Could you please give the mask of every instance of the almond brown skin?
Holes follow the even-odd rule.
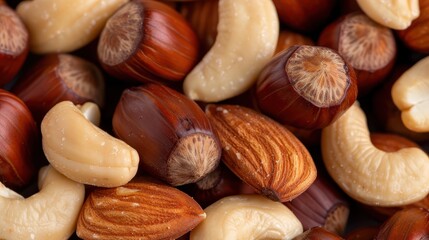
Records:
[[[376,240],[391,239],[401,239],[405,240],[422,239],[429,239],[429,211],[425,209],[419,208],[409,208],[397,212],[382,225],[378,233],[374,239]]]
[[[0,181],[8,187],[15,189],[23,187],[31,181],[37,172],[35,165],[36,146],[40,138],[36,124],[29,110],[22,100],[6,90],[0,89]]]
[[[83,206],[80,213],[77,224],[77,236],[84,239],[125,239],[176,239],[183,235],[192,229],[205,219],[205,213],[197,203],[189,196],[177,189],[169,186],[154,179],[141,177],[133,180],[127,184],[116,188],[99,188],[94,190],[90,193]]]
[[[102,108],[104,101],[104,79],[97,67],[91,63],[78,57],[66,54],[51,54],[42,57],[29,68],[23,71],[23,75],[11,91],[24,101],[31,111],[36,121],[40,123],[46,113],[56,104],[62,101],[69,100],[76,104],[82,104],[89,101],[93,102]],[[81,73],[84,78],[79,82],[68,75],[60,75],[61,68],[65,66],[68,68],[73,68]],[[60,59],[68,59],[73,58],[73,63],[69,64],[65,62],[61,62]],[[66,58],[61,57],[66,55]],[[64,76],[68,79],[62,77]]]
[[[183,144],[182,139],[193,136],[198,136],[210,138],[215,142],[214,147],[213,165],[210,171],[214,170],[220,161],[221,149],[219,141],[212,128],[212,126],[204,112],[196,103],[180,93],[165,86],[158,84],[147,84],[143,86],[131,88],[124,91],[113,115],[113,129],[115,134],[121,139],[137,150],[140,157],[140,169],[149,174],[176,186],[197,181],[204,176],[193,176],[192,172],[187,173],[190,181],[185,180],[177,185],[177,176],[171,174],[170,162],[173,157],[173,151]],[[182,160],[189,160],[189,155]]]
[[[420,0],[419,2],[420,14],[418,18],[414,20],[410,26],[404,30],[397,31],[399,37],[406,46],[412,50],[422,53],[429,53],[429,30],[427,26],[429,23],[429,0]]]
[[[315,180],[317,171],[312,158],[308,151],[304,146],[291,132],[281,125],[273,120],[259,113],[247,108],[237,105],[208,105],[206,108],[206,113],[214,127],[220,139],[223,152],[223,161],[231,171],[235,173],[242,180],[253,187],[260,193],[274,200],[283,202],[292,200],[306,190]]]

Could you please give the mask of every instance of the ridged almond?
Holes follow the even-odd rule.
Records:
[[[177,189],[152,179],[148,178],[138,178],[121,187],[111,188],[99,188],[90,193],[82,208],[77,224],[77,234],[80,238],[87,239],[175,239],[183,235],[192,229],[205,219],[206,214],[196,202],[189,196]]]
[[[221,141],[223,153],[223,161],[235,174],[245,182],[253,187],[260,193],[274,200],[283,202],[292,200],[306,190],[315,180],[317,171],[311,156],[308,151],[300,141],[288,130],[284,126],[265,116],[253,110],[237,105],[215,105],[214,104],[206,106],[206,112]]]

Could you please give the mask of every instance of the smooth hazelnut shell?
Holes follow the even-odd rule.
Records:
[[[401,239],[405,240],[422,239],[429,239],[429,211],[425,209],[419,208],[409,208],[397,212],[385,222],[384,222],[374,240],[389,239]]]
[[[216,140],[217,146],[217,151],[220,153],[220,144],[216,136],[208,119],[202,110],[196,103],[185,96],[165,86],[158,84],[147,84],[142,86],[129,88],[124,91],[117,105],[114,113],[112,122],[114,134],[138,151],[140,158],[140,170],[167,182],[172,183],[172,177],[168,175],[168,162],[174,149],[175,149],[181,139],[194,134],[201,136],[209,136]]]
[[[379,230],[378,227],[363,227],[354,230],[347,234],[345,238],[347,240],[373,240],[374,238],[377,234]]]
[[[291,47],[295,45],[315,45],[314,41],[310,38],[302,34],[287,30],[280,30],[279,35],[275,53],[276,54]]]
[[[283,124],[298,128],[309,129],[320,129],[330,124],[343,114],[355,101],[357,97],[357,91],[356,76],[352,67],[346,61],[344,67],[349,79],[349,85],[344,93],[344,97],[339,104],[327,107],[318,107],[309,102],[302,97],[293,89],[288,76],[285,71],[285,65],[292,54],[301,46],[297,45],[276,55],[265,67],[262,71],[257,81],[255,95],[258,108],[264,113]]]
[[[420,13],[419,17],[412,21],[411,25],[407,28],[403,30],[397,31],[397,34],[400,40],[410,49],[417,52],[424,53],[429,53],[429,28],[427,27],[429,23],[429,0],[419,0]]]
[[[283,23],[290,28],[297,30],[301,32],[313,32],[319,30],[329,19],[336,5],[337,1],[335,0],[273,0],[273,4],[274,3],[281,21]]]
[[[31,181],[37,172],[35,161],[36,148],[39,137],[37,126],[29,110],[23,101],[8,91],[0,89],[0,139],[2,139],[0,142],[0,181],[8,187],[13,189],[17,189],[25,186]]]
[[[357,68],[352,66],[355,71],[357,78],[357,83],[360,97],[368,93],[385,79],[392,70],[395,63],[396,55],[396,45],[395,48],[395,56],[383,67],[374,71],[370,71],[362,69]],[[319,36],[317,43],[318,45],[327,47],[338,51],[339,47],[339,38],[341,26],[346,19],[353,16],[358,15],[364,13],[358,12],[354,12],[343,16],[326,26],[323,30]]]
[[[0,87],[1,87],[10,82],[11,82],[18,73],[23,65],[28,55],[29,50],[28,35],[28,31],[22,22],[22,26],[16,26],[24,28],[22,30],[27,33],[26,45],[24,49],[20,52],[16,54],[11,54],[13,53],[6,51],[5,53],[2,48],[0,51]],[[14,14],[18,19],[19,17],[14,10],[7,6],[4,2],[2,4],[0,1],[0,8],[6,8]],[[0,23],[5,24],[12,23],[11,21],[6,21],[6,23]],[[13,34],[18,34],[17,32]]]
[[[108,65],[99,57],[102,67],[111,75],[119,79],[128,81],[149,82],[182,81],[185,77],[187,73],[191,71],[198,61],[199,47],[199,43],[198,38],[195,32],[181,14],[172,8],[162,2],[142,0],[133,0],[132,2],[138,4],[142,10],[141,12],[142,24],[139,28],[140,41],[130,56],[125,60],[115,65]],[[109,21],[114,21],[114,14]],[[100,40],[99,45],[104,43]]]
[[[37,122],[41,122],[45,114],[57,103],[68,100],[76,104],[82,104],[86,102],[91,101],[102,107],[104,103],[104,79],[96,66],[80,58],[70,55],[66,55],[75,59],[79,64],[84,65],[85,69],[89,74],[85,80],[87,84],[81,82],[69,83],[72,84],[81,84],[84,89],[90,88],[90,96],[82,92],[78,92],[68,86],[68,85],[59,73],[60,63],[60,56],[65,54],[52,54],[50,55],[45,55],[29,68],[24,70],[23,76],[19,79],[16,85],[12,88],[12,92],[24,101],[32,113]]]

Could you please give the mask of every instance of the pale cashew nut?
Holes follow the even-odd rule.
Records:
[[[208,239],[215,240],[241,240],[264,239],[291,239],[303,232],[303,226],[293,213],[282,203],[273,201],[261,195],[235,195],[221,199],[204,209],[206,215],[206,219],[190,232],[190,240]]]
[[[121,140],[113,137],[96,126],[85,118],[84,114],[71,101],[63,101],[54,106],[45,116],[41,124],[43,150],[48,160],[54,168],[71,179],[81,183],[104,187],[116,187],[127,183],[136,175],[139,162],[139,157],[137,151]]]
[[[274,5],[271,0],[219,0],[219,19],[215,43],[199,64],[190,72],[184,81],[184,91],[187,96],[194,100],[201,100],[207,102],[216,102],[230,98],[240,94],[249,89],[256,80],[257,76],[264,66],[271,58],[275,51],[279,32],[279,22]]]
[[[412,21],[417,18],[420,14],[419,4],[419,0],[356,0],[361,9],[372,19],[382,25],[393,29],[400,30],[406,29],[407,27],[411,25]]]
[[[321,145],[323,160],[328,172],[335,181],[348,195],[356,200],[369,205],[390,206],[400,206],[417,201],[425,197],[429,192],[429,157],[425,152],[418,148],[404,148],[394,152],[387,152],[377,149],[372,143],[370,139],[370,133],[367,126],[365,114],[356,102],[345,114],[332,124],[322,130],[322,138]]]
[[[31,1],[22,1],[17,8],[17,12],[29,30],[30,36],[30,50],[37,53],[69,52],[73,51],[87,44],[96,38],[102,30],[108,18],[120,7],[129,0],[33,0]]]
[[[39,192],[25,199],[18,194],[0,184],[0,192],[9,192],[9,194],[0,194],[0,239],[16,240],[29,239],[39,239],[43,240],[50,239],[67,239],[74,233],[79,213],[84,201],[85,193],[84,185],[73,181],[58,173],[55,169],[50,166],[45,166],[39,172]]]
[[[416,132],[429,132],[429,57],[425,57],[414,65],[400,76],[394,84],[391,91],[392,100],[401,112],[401,118],[404,125],[410,130]]]

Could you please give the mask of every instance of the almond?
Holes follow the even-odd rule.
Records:
[[[308,151],[300,141],[288,130],[283,126],[271,119],[250,109],[236,105],[215,105],[213,104],[206,107],[206,112],[221,142],[223,153],[223,160],[230,170],[245,182],[253,187],[261,194],[265,195],[273,200],[284,202],[295,198],[307,189],[315,181],[317,171],[311,156]]]
[[[189,196],[177,189],[152,179],[148,178],[138,178],[121,187],[111,188],[102,188],[96,189],[90,193],[82,208],[77,224],[77,235],[81,238],[88,239],[175,239],[183,235],[192,229],[205,219],[206,215],[199,205]]]

